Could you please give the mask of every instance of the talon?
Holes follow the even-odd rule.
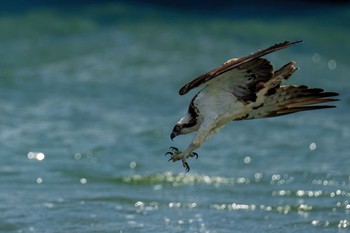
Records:
[[[197,160],[198,158],[198,153],[194,152],[192,152],[194,157],[195,155],[196,157]]]
[[[173,155],[173,153],[171,152],[166,152],[165,155],[166,157],[168,154]]]
[[[168,148],[171,149],[173,151],[178,151],[178,148],[172,146]]]
[[[185,167],[185,171],[188,172],[190,171],[190,167],[187,162],[184,162],[183,165]]]
[[[171,158],[167,161],[169,162],[171,161],[176,162],[172,159],[174,158]]]

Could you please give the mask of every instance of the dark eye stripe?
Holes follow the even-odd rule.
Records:
[[[190,128],[196,125],[197,124],[196,119],[192,119],[189,123],[185,124],[183,124],[183,128]]]

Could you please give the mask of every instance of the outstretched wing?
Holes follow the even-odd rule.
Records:
[[[290,42],[286,41],[285,42],[274,45],[266,49],[258,51],[249,55],[236,59],[232,59],[228,61],[222,65],[206,73],[193,80],[181,88],[179,92],[180,95],[184,95],[192,89],[217,78],[224,77],[228,78],[237,77],[239,80],[233,82],[240,86],[236,94],[240,95],[239,92],[245,92],[249,97],[249,91],[246,91],[253,88],[254,84],[258,84],[257,78],[259,77],[265,80],[272,77],[268,77],[267,73],[273,75],[272,71],[272,67],[268,61],[264,59],[257,59],[270,53],[283,49],[303,41]],[[254,70],[263,72],[262,76],[259,76],[259,73],[253,73]],[[237,75],[238,72],[241,75]],[[235,71],[237,67],[237,71]]]
[[[273,67],[269,61],[265,59],[261,58],[256,58],[224,73],[223,73],[208,81],[204,84],[208,87],[205,90],[213,93],[224,92],[233,93],[239,101],[247,103],[251,102],[255,102],[257,98],[257,93],[264,87],[264,83],[268,81],[273,78]]]

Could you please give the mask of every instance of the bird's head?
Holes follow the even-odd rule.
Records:
[[[184,134],[187,134],[197,130],[199,126],[199,124],[197,124],[197,119],[192,117],[191,115],[188,115],[180,119],[180,121],[176,123],[174,127],[170,136],[171,140],[173,140],[176,136]]]

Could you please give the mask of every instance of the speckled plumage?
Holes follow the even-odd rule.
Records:
[[[276,71],[268,60],[260,57],[269,53],[286,48],[302,41],[292,42],[286,42],[278,44],[249,55],[236,59],[232,59],[226,62],[221,66],[206,73],[193,80],[180,89],[180,95],[185,94],[194,88],[199,86],[204,87],[193,98],[189,106],[188,113],[182,118],[176,124],[171,135],[171,139],[180,134],[185,134],[197,131],[197,134],[186,150],[182,152],[176,149],[166,154],[171,154],[170,161],[182,160],[183,164],[187,171],[189,170],[187,158],[197,155],[194,151],[215,132],[230,121],[261,118],[278,116],[306,110],[311,110],[335,107],[328,105],[313,105],[337,100],[329,97],[337,96],[339,93],[331,92],[325,92],[319,88],[309,88],[303,85],[299,86],[290,85],[284,86],[280,84],[289,78],[297,69],[294,61],[290,62]]]

